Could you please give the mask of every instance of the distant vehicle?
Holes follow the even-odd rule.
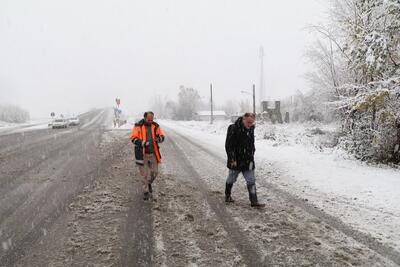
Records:
[[[57,119],[55,119],[52,124],[52,128],[54,129],[55,128],[67,128],[68,126],[68,120],[61,118]]]
[[[80,124],[80,121],[78,117],[72,117],[74,118],[70,118],[69,121],[69,125],[72,126],[76,126]]]

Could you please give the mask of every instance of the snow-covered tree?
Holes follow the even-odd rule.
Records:
[[[30,119],[29,112],[26,111],[16,106],[12,105],[0,105],[0,121],[8,122],[13,123],[21,123],[26,122]]]
[[[309,76],[318,89],[313,90],[328,91],[335,97],[328,100],[335,104],[341,116],[343,125],[343,137],[340,144],[359,158],[365,160],[394,161],[399,162],[400,126],[399,102],[400,72],[400,0],[336,0],[332,2],[331,23],[323,27],[314,27],[331,47],[321,46],[311,53],[317,71]]]
[[[386,79],[399,74],[400,54],[399,46],[400,38],[400,2],[397,0],[337,0],[335,5],[338,10],[334,13],[337,21],[336,24],[342,34],[343,44],[343,51],[346,55],[349,70],[353,71],[355,77],[354,82],[365,84],[372,81]],[[347,9],[347,12],[338,12]]]

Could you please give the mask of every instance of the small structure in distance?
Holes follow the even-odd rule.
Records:
[[[198,111],[195,115],[195,120],[202,121],[210,121],[211,119],[211,111]],[[227,118],[225,111],[220,110],[216,110],[214,111],[213,112],[213,120],[226,120]]]

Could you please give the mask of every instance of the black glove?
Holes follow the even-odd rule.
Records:
[[[135,145],[140,147],[141,145],[142,147],[142,141],[136,138],[132,140],[132,143],[136,144]]]
[[[156,140],[158,143],[162,143],[164,140],[165,139],[164,136],[158,136]]]

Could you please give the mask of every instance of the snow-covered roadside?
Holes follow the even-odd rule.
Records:
[[[310,135],[310,125],[286,125],[280,126],[260,125],[257,134],[256,154],[258,170],[258,179],[267,179],[289,192],[309,201],[326,212],[340,218],[345,222],[362,231],[369,233],[385,243],[389,243],[397,249],[400,249],[400,196],[397,192],[400,188],[400,171],[389,168],[372,166],[349,159],[344,159],[342,152],[324,148],[318,144],[324,142],[318,134]],[[212,125],[207,122],[188,122],[160,121],[161,126],[169,127],[187,136],[221,156],[225,157],[224,145],[226,129],[229,123],[228,121],[216,122]],[[311,127],[314,131],[317,127]],[[263,139],[265,135],[268,139]]]
[[[133,118],[129,118],[127,119],[127,123],[124,124],[119,127],[118,126],[114,127],[113,123],[109,123],[110,120],[111,122],[113,118],[111,114],[110,116],[110,118],[107,122],[108,124],[106,126],[107,130],[117,131],[121,130],[122,131],[128,131],[132,130],[133,127],[135,123],[135,119]]]
[[[43,118],[41,119],[33,119],[26,123],[9,123],[1,121],[0,122],[0,134],[5,132],[10,133],[14,133],[33,130],[44,129],[48,128],[48,125],[51,121],[52,120],[47,118]]]

